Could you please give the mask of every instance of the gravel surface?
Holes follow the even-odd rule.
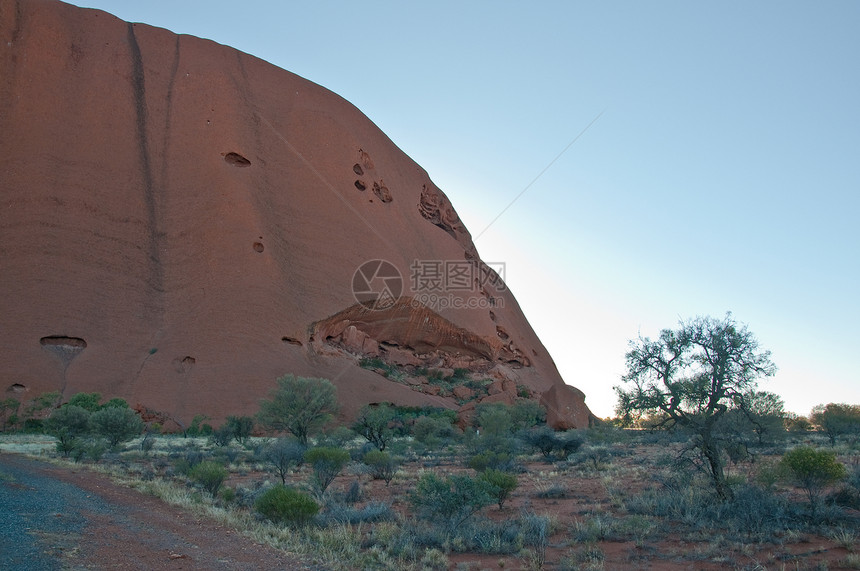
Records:
[[[157,499],[114,484],[106,476],[85,470],[60,467],[19,455],[3,453],[0,457],[0,570],[7,571],[101,569],[198,569],[203,570],[312,569],[297,558],[278,550],[258,544],[236,532],[167,504]]]
[[[7,454],[0,456],[0,506],[3,516],[0,520],[0,569],[23,570],[62,569],[67,558],[76,556],[81,535],[87,521],[83,514],[108,513],[109,508],[100,497],[94,496],[75,486],[35,472],[24,462],[17,462]]]

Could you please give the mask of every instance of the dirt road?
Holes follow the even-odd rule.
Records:
[[[69,470],[13,454],[1,454],[0,459],[0,570],[94,569],[247,570],[312,569],[278,550],[260,545],[235,532],[166,504],[157,499],[114,484],[107,477],[84,470]]]

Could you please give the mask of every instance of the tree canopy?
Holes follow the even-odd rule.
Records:
[[[299,377],[291,374],[277,379],[278,386],[270,392],[270,398],[261,401],[258,419],[263,426],[272,430],[289,432],[298,438],[303,445],[307,444],[309,435],[321,428],[338,410],[336,388],[328,379]]]
[[[664,329],[656,340],[641,336],[632,342],[626,356],[627,373],[622,378],[625,387],[615,387],[619,400],[617,411],[620,416],[628,420],[635,417],[648,416],[661,418],[657,425],[670,428],[678,426],[694,434],[694,447],[701,454],[703,466],[711,478],[717,493],[724,500],[732,495],[726,484],[723,472],[725,443],[720,438],[721,420],[731,409],[753,416],[751,404],[758,401],[753,397],[759,378],[773,375],[776,369],[770,358],[770,352],[761,350],[753,334],[727,314],[723,320],[701,317],[681,323],[676,330]]]

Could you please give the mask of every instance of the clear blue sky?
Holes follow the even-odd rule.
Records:
[[[485,261],[505,261],[509,285],[568,383],[581,388],[596,415],[612,415],[628,339],[676,326],[679,319],[733,312],[771,351],[780,372],[760,386],[783,396],[787,409],[805,415],[816,403],[859,402],[860,243],[860,3],[852,1],[812,2],[508,2],[268,2],[80,0],[76,4],[103,9],[120,17],[210,39],[245,51],[329,88],[357,106],[424,169],[452,200]],[[598,114],[600,118],[496,221],[490,224]]]

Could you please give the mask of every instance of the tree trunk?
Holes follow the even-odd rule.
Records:
[[[732,493],[725,480],[725,476],[723,470],[723,465],[720,448],[711,441],[710,438],[703,438],[702,445],[702,451],[707,461],[710,474],[718,497],[723,501],[731,499]]]

